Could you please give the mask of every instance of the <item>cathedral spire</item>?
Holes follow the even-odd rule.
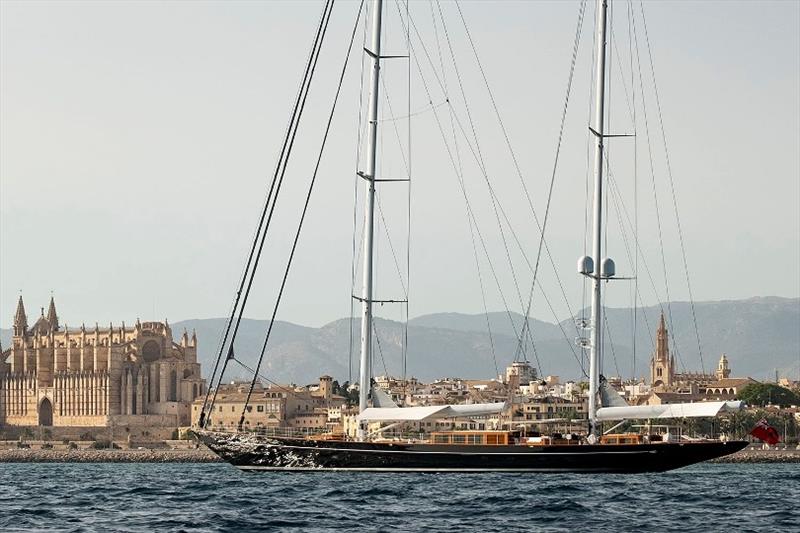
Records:
[[[656,345],[656,358],[659,360],[666,360],[669,356],[669,347],[667,330],[665,322],[665,317],[663,311],[662,311],[657,332]]]
[[[27,318],[24,306],[22,295],[20,295],[14,319],[14,336],[25,336],[27,333]]]
[[[668,335],[664,313],[662,310],[657,331],[655,352],[651,361],[651,383],[654,387],[658,386],[671,387],[674,375],[674,358],[670,356],[669,348]]]
[[[58,318],[54,301],[54,298],[51,294],[51,299],[49,305],[47,316],[47,321],[49,322],[52,331],[58,331],[59,327]]]

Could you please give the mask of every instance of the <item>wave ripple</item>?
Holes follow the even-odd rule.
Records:
[[[435,532],[472,530],[505,532],[523,530],[556,531],[594,530],[599,531],[786,530],[800,527],[800,464],[737,465],[733,464],[704,464],[664,474],[633,475],[439,474],[297,473],[245,474],[226,464],[50,464],[0,464],[0,531],[241,531],[264,530],[295,531],[418,531]]]

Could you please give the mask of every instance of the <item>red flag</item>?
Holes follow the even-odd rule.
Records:
[[[762,418],[750,432],[751,435],[770,445],[776,445],[780,440],[778,432],[774,427],[770,426],[766,419]]]

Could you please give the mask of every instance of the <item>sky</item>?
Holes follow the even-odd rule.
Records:
[[[0,327],[10,327],[18,295],[23,294],[31,320],[54,294],[61,318],[68,325],[227,316],[232,303],[323,3],[319,2],[5,2],[0,3]],[[637,136],[610,140],[609,165],[622,206],[608,209],[607,254],[615,259],[620,277],[637,275],[642,304],[689,299],[681,245],[682,234],[693,298],[698,301],[800,294],[800,2],[676,2],[614,3],[608,119],[612,132]],[[411,32],[411,57],[384,61],[380,121],[379,176],[407,178],[412,182],[379,184],[376,299],[403,299],[407,286],[410,316],[443,311],[472,312],[525,309],[540,238],[530,208],[544,219],[580,6],[579,2],[462,2],[460,6],[480,60],[477,64],[455,3],[413,1],[408,10],[420,37]],[[355,173],[365,162],[358,142],[363,25],[361,21],[306,221],[277,318],[311,326],[321,325],[350,313],[354,232],[360,236],[362,193],[354,209]],[[575,261],[584,254],[594,3],[590,1],[584,18],[552,195],[539,277],[544,295],[536,290],[530,314],[545,321],[564,320],[586,303]],[[337,3],[246,315],[259,319],[270,315],[358,9],[353,1]],[[408,51],[397,3],[386,2],[384,52],[404,56]],[[631,305],[633,281],[608,283],[607,305]],[[637,219],[640,261],[628,260]],[[387,303],[377,314],[400,319],[402,310]],[[521,181],[508,148],[504,128],[519,166]],[[464,191],[476,223],[471,232]],[[498,113],[480,75],[483,67]]]

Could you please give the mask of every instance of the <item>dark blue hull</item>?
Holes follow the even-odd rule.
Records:
[[[446,445],[396,442],[388,443],[358,442],[258,436],[249,434],[232,434],[201,431],[197,435],[208,447],[226,461],[244,470],[313,471],[345,470],[349,471],[462,472],[496,471],[517,472],[566,472],[629,473],[662,472],[735,453],[748,445],[745,441],[718,442],[712,441],[618,445],[492,446],[470,445]]]

